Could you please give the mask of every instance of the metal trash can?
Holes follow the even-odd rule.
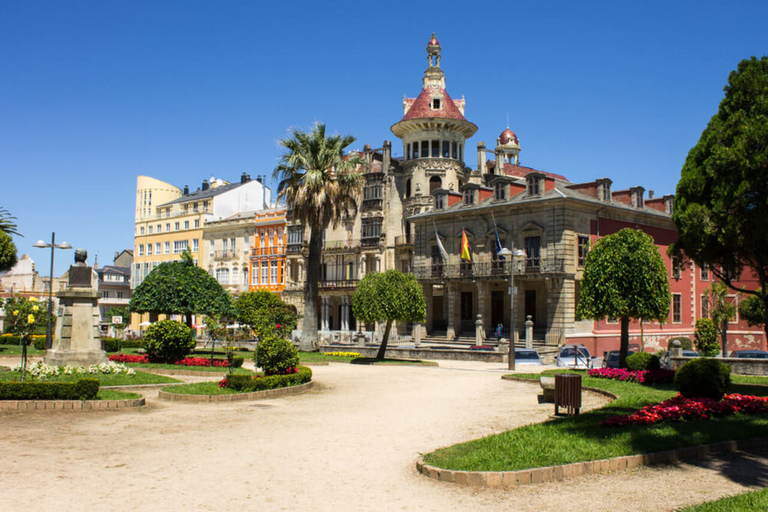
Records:
[[[582,380],[580,375],[570,374],[555,374],[555,388],[554,392],[555,398],[555,415],[559,415],[559,408],[562,407],[566,408],[566,415],[571,416],[579,414],[582,402]]]

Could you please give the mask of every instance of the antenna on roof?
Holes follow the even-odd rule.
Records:
[[[509,127],[509,114],[507,111],[506,118],[506,125],[508,129]]]

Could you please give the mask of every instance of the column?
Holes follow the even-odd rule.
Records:
[[[321,330],[326,331],[329,329],[328,322],[328,297],[321,297]]]
[[[447,303],[447,328],[446,337],[450,340],[455,339],[456,335],[457,317],[458,308],[456,306],[456,297],[457,285],[448,282],[445,287],[445,300]]]
[[[341,322],[342,320],[341,327],[341,331],[349,331],[349,296],[342,296],[342,302],[341,315],[342,315]]]
[[[423,295],[426,303],[426,316],[424,325],[428,327],[429,331],[431,331],[433,326],[434,313],[433,310],[434,305],[433,300],[433,286],[431,283],[422,284]]]
[[[487,332],[489,326],[491,329],[495,327],[490,325],[491,320],[489,283],[486,281],[479,281],[476,283],[477,303],[477,313],[480,314]]]

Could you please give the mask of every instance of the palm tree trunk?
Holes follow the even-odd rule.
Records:
[[[382,360],[384,359],[391,327],[393,322],[392,320],[388,320],[385,329],[380,346],[379,350],[376,357],[377,360]]]
[[[305,286],[305,291],[304,312],[300,345],[301,351],[312,351],[317,350],[318,332],[318,298],[320,271],[320,266],[322,243],[322,229],[317,229],[313,228],[311,231],[308,252]]]

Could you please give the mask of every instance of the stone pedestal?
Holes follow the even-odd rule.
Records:
[[[98,291],[90,287],[70,287],[55,294],[59,300],[59,309],[57,315],[56,329],[51,349],[47,350],[44,360],[47,364],[59,366],[86,366],[108,362],[107,353],[102,349],[99,330]]]

